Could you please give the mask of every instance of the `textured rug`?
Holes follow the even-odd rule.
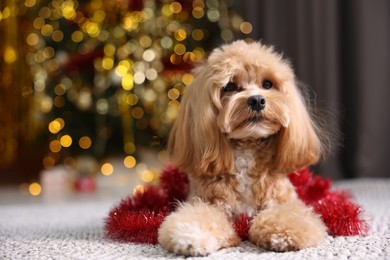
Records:
[[[129,244],[111,241],[104,238],[103,227],[103,220],[112,206],[117,203],[119,199],[95,198],[77,200],[75,199],[53,203],[40,201],[39,202],[6,204],[0,205],[0,259],[169,259],[180,258],[172,254],[168,253],[158,246]],[[371,229],[369,235],[365,237],[328,237],[325,243],[318,247],[306,249],[296,252],[278,253],[265,251],[247,242],[242,243],[237,247],[221,250],[202,259],[344,259],[390,259],[390,179],[360,179],[358,180],[336,182],[333,187],[346,189],[352,192],[357,202],[362,205],[371,224]]]

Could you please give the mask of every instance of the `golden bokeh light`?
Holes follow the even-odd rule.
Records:
[[[128,73],[122,77],[122,81],[121,84],[123,88],[123,89],[127,90],[131,90],[133,88],[134,82],[134,78],[132,74]]]
[[[104,47],[104,54],[107,56],[113,56],[115,54],[116,48],[113,44],[106,44]]]
[[[126,101],[128,105],[133,106],[137,104],[138,102],[138,96],[134,94],[129,94],[126,99]]]
[[[250,34],[252,32],[253,28],[251,23],[247,22],[243,22],[242,24],[241,22],[240,28],[241,32],[245,34]]]
[[[50,142],[49,147],[50,151],[54,153],[57,153],[61,151],[62,147],[60,141],[56,140],[54,140]]]
[[[133,62],[131,60],[127,59],[123,60],[122,60],[117,64],[119,65],[115,68],[115,72],[118,76],[122,77],[132,68],[133,64]]]
[[[124,163],[125,167],[130,169],[134,167],[135,167],[136,163],[136,159],[132,156],[130,155],[126,157],[125,156]]]
[[[145,75],[148,80],[154,80],[156,79],[158,75],[157,71],[153,68],[149,68],[151,69],[146,70]]]
[[[208,17],[209,21],[214,22],[218,22],[220,18],[220,14],[218,10],[219,9],[210,8],[207,12],[207,19]]]
[[[24,4],[26,7],[32,7],[36,4],[36,0],[26,0]]]
[[[200,7],[195,7],[192,11],[192,13],[193,17],[197,19],[201,19],[204,16],[205,12],[204,14],[204,9]]]
[[[53,102],[54,106],[58,108],[62,108],[65,104],[65,100],[62,96],[58,96],[56,97],[55,97]]]
[[[43,167],[46,169],[48,169],[54,166],[55,164],[55,159],[51,156],[47,156],[43,158]]]
[[[92,142],[91,138],[87,136],[84,136],[80,138],[79,141],[79,146],[83,149],[89,149],[91,147],[92,143]]]
[[[161,10],[164,16],[170,16],[172,15],[172,11],[170,5],[171,4],[166,4],[164,5],[163,5]]]
[[[186,85],[190,85],[193,81],[194,77],[193,75],[189,73],[185,73],[182,77],[182,82]]]
[[[39,9],[39,16],[46,19],[50,17],[51,12],[50,8],[45,6],[46,7],[41,7],[43,8]]]
[[[203,30],[199,29],[194,29],[191,34],[192,38],[197,41],[199,41],[203,39],[204,38],[204,34]]]
[[[179,65],[181,62],[181,57],[176,54],[172,54],[170,57],[170,59],[171,63],[175,65]]]
[[[27,44],[31,46],[35,46],[38,43],[39,39],[38,35],[35,33],[30,33],[26,38],[26,40]]]
[[[69,20],[74,18],[76,15],[76,13],[74,3],[72,0],[67,0],[62,3],[61,9],[63,17]]]
[[[133,79],[134,81],[134,83],[139,84],[145,83],[144,82],[146,78],[146,75],[141,71],[137,71],[134,75]]]
[[[34,182],[29,185],[29,191],[31,195],[36,196],[40,195],[42,190],[41,185],[38,183]]]
[[[142,172],[141,177],[142,181],[143,181],[148,183],[153,181],[155,177],[155,176],[153,172],[149,170],[146,170]]]
[[[62,128],[62,127],[59,121],[55,120],[54,120],[50,122],[48,126],[48,130],[53,134],[55,134],[59,132]]]
[[[185,40],[187,36],[187,32],[183,29],[181,28],[177,30],[176,30],[174,34],[174,36],[177,41],[181,41]]]
[[[40,30],[45,23],[45,21],[42,17],[38,17],[34,19],[33,23],[33,27],[38,30]]]
[[[194,8],[198,8],[196,7],[201,8],[203,8],[201,9],[205,8],[205,4],[203,0],[194,0],[192,5],[193,7]]]
[[[183,56],[183,61],[186,63],[190,64],[194,62],[195,58],[195,54],[192,52],[186,52]]]
[[[144,48],[146,48],[150,47],[152,43],[152,39],[149,36],[145,35],[141,37],[139,41],[140,45]]]
[[[46,24],[42,26],[41,30],[41,34],[44,36],[49,37],[53,32],[53,26],[50,24]]]
[[[161,46],[166,49],[168,49],[172,47],[173,43],[172,39],[169,37],[166,36],[162,38],[160,42]]]
[[[72,144],[72,139],[70,135],[65,135],[61,137],[60,140],[61,146],[66,147],[70,147]]]
[[[178,43],[180,44],[176,44],[174,48],[174,52],[178,55],[182,55],[186,52],[186,48],[184,44]]]
[[[63,32],[59,30],[55,30],[52,35],[52,37],[53,41],[58,42],[62,41],[64,37],[64,36]]]
[[[64,95],[66,91],[66,87],[62,84],[59,84],[55,86],[54,91],[56,95]]]
[[[100,28],[98,24],[93,22],[86,22],[85,24],[84,22],[83,28],[88,34],[90,37],[95,38],[100,34]]]
[[[182,9],[182,5],[178,2],[172,2],[170,5],[170,9],[172,13],[180,13]]]
[[[139,107],[135,107],[132,111],[132,115],[134,118],[139,119],[143,117],[144,115],[144,111],[141,107],[137,106]]]
[[[150,62],[154,60],[156,56],[155,52],[153,50],[149,49],[147,50],[143,53],[143,59],[148,62]]]
[[[180,94],[180,92],[175,88],[173,88],[168,91],[168,96],[171,100],[175,100],[179,98]]]
[[[77,30],[78,31],[74,31],[71,35],[71,37],[72,41],[76,42],[80,42],[84,39],[84,35],[81,31]]]
[[[111,70],[113,68],[114,64],[114,60],[110,57],[104,57],[102,61],[102,67],[106,70]]]
[[[192,52],[195,56],[195,57],[194,61],[199,62],[197,61],[202,61],[205,55],[205,52],[203,48],[197,48],[192,51]]]
[[[9,63],[14,63],[17,59],[18,58],[18,54],[16,50],[12,47],[11,46],[7,46],[4,51],[3,57],[5,62],[11,64]]]
[[[95,11],[93,15],[92,20],[94,20],[96,22],[102,22],[106,17],[106,13],[102,10],[99,9]]]
[[[101,173],[106,176],[112,175],[114,171],[114,168],[112,164],[108,163],[104,163],[101,167]]]
[[[168,107],[166,111],[166,115],[169,120],[173,120],[177,117],[180,104],[177,100],[172,100],[168,103]]]

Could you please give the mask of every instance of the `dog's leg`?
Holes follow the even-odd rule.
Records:
[[[307,207],[300,201],[296,200],[288,203],[274,205],[269,208],[262,211],[254,218],[252,225],[249,231],[249,237],[250,241],[267,250],[280,251],[289,251],[298,250],[309,247],[315,246],[321,243],[327,235],[325,226],[319,216],[314,213],[312,209]]]
[[[209,254],[221,248],[234,246],[238,244],[240,241],[224,213],[213,206],[200,201],[182,204],[176,211],[167,216],[161,225],[158,232],[158,240],[161,246],[169,251],[179,254],[189,256],[201,256]]]

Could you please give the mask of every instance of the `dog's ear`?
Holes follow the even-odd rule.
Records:
[[[288,89],[288,104],[290,112],[290,118],[288,126],[282,128],[279,134],[278,145],[275,163],[276,170],[283,172],[291,172],[310,165],[317,163],[321,156],[322,150],[319,134],[319,129],[311,117],[307,109],[304,97],[300,92],[295,81],[292,81],[286,84],[286,89]]]
[[[205,174],[212,175],[229,172],[233,169],[233,154],[226,138],[221,132],[217,125],[217,116],[220,104],[219,101],[220,92],[218,87],[214,86],[210,79],[210,72],[205,63],[193,71],[195,75],[193,83],[187,87],[183,96],[181,103],[178,117],[171,131],[168,143],[168,150],[170,154],[170,158],[176,166],[190,174],[199,175]]]

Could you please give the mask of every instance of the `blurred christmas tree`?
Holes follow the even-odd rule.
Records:
[[[54,0],[46,1],[26,0],[24,4],[29,7],[31,14],[38,14],[32,19],[33,31],[25,37],[27,44],[35,49],[25,57],[32,70],[35,98],[42,112],[46,114],[49,136],[49,150],[43,161],[44,168],[49,168],[61,162],[71,162],[77,155],[88,154],[96,158],[111,154],[124,154],[132,159],[138,145],[151,145],[161,148],[179,108],[180,96],[193,79],[190,70],[194,63],[203,60],[205,53],[221,42],[230,41],[238,34],[242,35],[250,33],[251,25],[240,18],[234,11],[232,2],[225,0],[183,0],[179,1],[167,0],[117,0],[113,1],[95,0],[88,1],[78,0]]]
[[[25,40],[30,31],[30,21],[29,8],[20,1],[10,0],[2,0],[0,3],[0,94],[0,182],[12,182],[18,179],[16,175],[25,172],[23,177],[27,178],[36,174],[31,169],[39,169],[41,164],[41,150],[35,148],[41,144],[42,116],[40,109],[36,107],[30,69],[25,59],[26,55],[32,50]],[[30,152],[34,149],[34,153]]]

